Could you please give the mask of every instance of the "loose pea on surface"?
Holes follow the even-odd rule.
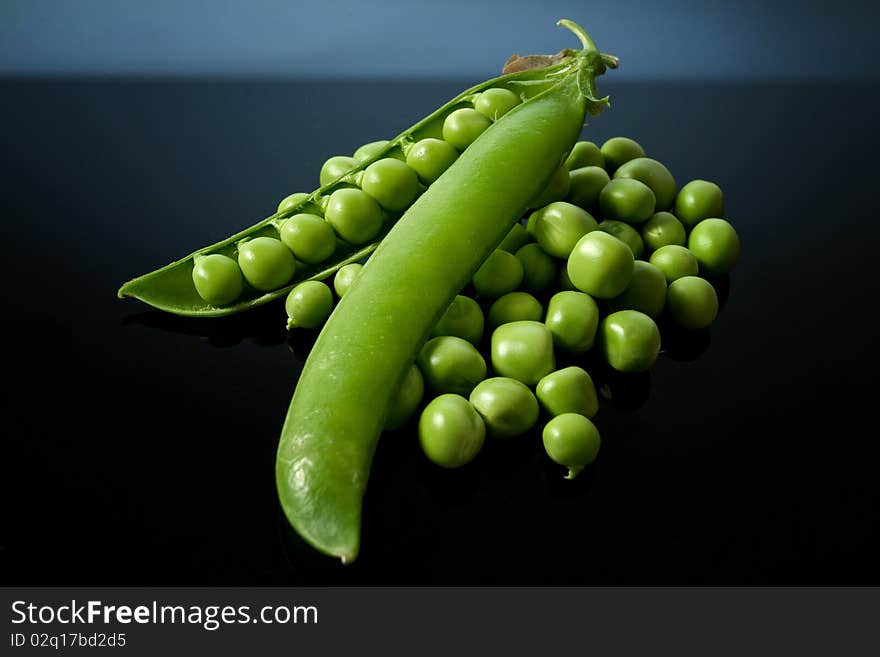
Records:
[[[533,212],[529,219],[528,227],[531,233],[541,247],[547,254],[560,258],[567,258],[581,237],[597,228],[597,222],[587,211],[575,205],[562,201],[556,201],[549,204],[540,209]]]
[[[478,454],[485,440],[486,429],[483,419],[468,400],[458,394],[443,394],[430,401],[421,414],[418,427],[420,443],[425,454],[435,464],[448,468],[455,468],[467,464]]]
[[[417,358],[417,363],[427,383],[435,392],[468,395],[476,384],[485,378],[487,370],[486,363],[479,351],[469,341],[453,336],[439,336],[431,339],[424,345]]]
[[[483,115],[494,121],[496,120],[521,103],[519,96],[510,90],[502,88],[491,88],[484,91],[479,95],[474,104],[474,108]]]
[[[383,158],[369,165],[364,172],[361,184],[362,189],[373,198],[384,208],[393,212],[399,212],[408,207],[418,195],[419,187],[418,177],[415,171],[404,162],[394,158]]]
[[[360,164],[372,158],[385,148],[390,142],[387,140],[379,140],[367,143],[361,146],[353,153],[352,158],[356,164]]]
[[[684,276],[676,280],[669,285],[667,292],[667,311],[675,322],[688,329],[700,329],[708,327],[717,317],[719,306],[717,295],[712,285],[704,279],[696,276]]]
[[[704,219],[723,217],[723,193],[719,186],[714,183],[703,180],[693,180],[682,187],[675,200],[674,214],[686,227],[692,228]]]
[[[688,248],[695,256],[699,264],[700,271],[711,276],[718,276],[728,273],[734,266],[738,260],[740,249],[740,242],[737,234],[731,223],[719,218],[709,218],[703,220],[694,227],[688,239]]]
[[[553,418],[545,425],[542,435],[543,443],[547,454],[555,462],[568,468],[566,479],[573,479],[587,466],[593,463],[597,457],[601,443],[599,433],[595,426],[589,419],[582,415],[574,413],[566,413]]]
[[[598,332],[600,348],[608,363],[616,370],[629,373],[645,371],[653,365],[659,354],[661,339],[657,325],[647,314],[633,310],[623,310],[611,314],[602,320]]]
[[[521,382],[507,377],[493,377],[480,382],[472,391],[468,399],[483,419],[490,436],[498,438],[507,438],[525,433],[536,423],[539,413],[538,402],[530,389]]]
[[[302,192],[298,192],[289,195],[280,202],[277,208],[277,212],[282,212],[288,209],[298,206],[307,200],[311,196],[307,193]]]
[[[564,165],[556,169],[543,191],[529,203],[529,208],[539,208],[555,201],[559,201],[565,198],[569,194],[571,182],[570,173]]]
[[[598,167],[604,169],[605,163],[605,159],[600,149],[595,143],[588,141],[580,141],[575,144],[565,163],[567,168],[571,171],[585,167]]]
[[[695,256],[686,247],[675,245],[669,245],[660,248],[651,255],[649,262],[662,271],[668,284],[683,276],[697,276],[699,269],[699,265]]]
[[[370,241],[379,233],[383,220],[382,212],[377,202],[368,194],[360,189],[350,188],[344,188],[335,190],[330,197],[325,212],[325,218],[341,238],[354,244],[362,244]]]
[[[596,298],[609,299],[621,294],[630,281],[634,266],[634,259],[631,248],[615,237],[602,231],[594,231],[582,237],[568,258],[567,270],[572,283],[580,290]]]
[[[337,295],[341,298],[350,288],[363,269],[363,265],[359,263],[350,263],[339,268],[334,276],[333,287]]]
[[[566,413],[576,413],[589,418],[594,416],[599,411],[599,403],[595,387],[591,377],[585,370],[575,365],[552,372],[541,379],[536,386],[536,393],[542,407],[552,416],[557,416]]]
[[[626,244],[632,251],[634,258],[639,258],[642,254],[644,250],[644,244],[641,236],[638,231],[629,224],[621,221],[607,219],[598,224],[598,229],[615,237]]]
[[[269,237],[257,237],[240,244],[238,251],[238,264],[245,278],[251,286],[260,291],[267,291],[282,287],[293,277],[296,268],[293,254],[280,240]]]
[[[570,180],[569,191],[566,200],[587,210],[594,211],[599,208],[599,197],[602,190],[610,181],[610,177],[604,169],[594,165],[571,170],[569,176]]]
[[[500,375],[516,379],[527,385],[533,386],[544,376],[555,369],[555,359],[552,334],[544,324],[536,321],[516,321],[499,326],[493,333],[491,340],[491,360],[494,370]]]
[[[526,292],[516,291],[504,295],[495,300],[490,307],[488,313],[488,321],[490,326],[494,328],[503,324],[523,320],[540,321],[543,314],[543,308],[540,302],[532,295]]]
[[[549,255],[536,243],[530,243],[521,247],[516,253],[516,257],[523,266],[523,284],[530,292],[541,292],[548,289],[553,283],[557,275],[557,268],[556,261]]]
[[[292,216],[283,223],[279,232],[281,241],[291,250],[296,258],[306,263],[315,264],[323,261],[332,255],[336,247],[336,237],[332,227],[321,216],[304,213]]]
[[[333,306],[333,299],[331,290],[326,284],[320,281],[313,280],[302,282],[291,289],[284,304],[288,316],[287,329],[298,327],[312,329],[323,325],[331,313]]]
[[[425,184],[430,184],[437,180],[456,160],[459,154],[451,144],[440,139],[432,138],[424,138],[411,147],[406,156],[406,164],[411,167]]]
[[[667,284],[664,274],[656,266],[638,259],[634,264],[633,276],[628,286],[622,294],[610,300],[609,305],[615,310],[636,310],[644,313],[655,320],[664,309],[667,289]]]
[[[196,290],[201,298],[213,305],[222,305],[232,302],[240,296],[243,287],[242,274],[238,264],[231,258],[221,254],[209,254],[209,255],[195,257],[192,277]]]
[[[474,287],[478,294],[495,299],[514,290],[522,283],[524,273],[522,263],[513,255],[506,251],[495,250],[483,263],[473,277],[472,282]]]
[[[636,224],[646,222],[655,212],[655,198],[651,189],[643,183],[637,180],[629,178],[613,178],[601,191],[599,197],[599,205],[602,215],[606,218]]]
[[[460,152],[465,150],[483,132],[491,125],[491,121],[485,116],[473,108],[461,108],[454,111],[447,116],[442,127],[442,133],[443,139],[453,146]]]
[[[424,393],[424,382],[421,372],[414,363],[408,371],[392,403],[384,423],[384,430],[394,430],[404,424],[415,412],[422,400]]]
[[[646,153],[642,146],[632,139],[625,137],[615,137],[604,142],[601,148],[601,152],[604,157],[606,170],[612,174],[624,163],[640,157],[645,157]]]
[[[579,291],[561,291],[551,297],[548,306],[545,324],[551,333],[555,345],[560,348],[573,353],[581,353],[589,350],[593,345],[599,320],[599,309],[594,299],[587,294]]]
[[[651,158],[641,157],[630,160],[619,167],[614,174],[614,178],[630,178],[641,181],[651,189],[655,197],[657,210],[666,210],[672,207],[677,191],[676,181],[670,171],[660,162]]]
[[[454,336],[466,340],[472,344],[477,345],[481,340],[484,328],[484,316],[479,304],[472,298],[458,294],[448,307],[441,318],[432,330],[431,336]]]
[[[686,232],[682,223],[670,212],[662,211],[654,214],[642,227],[641,232],[644,244],[649,252],[670,245],[677,245],[684,246],[686,242]]]
[[[344,156],[332,156],[325,161],[320,171],[319,177],[320,187],[325,186],[344,175],[358,165],[352,157]]]

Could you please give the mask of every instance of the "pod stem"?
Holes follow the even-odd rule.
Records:
[[[557,26],[565,27],[575,34],[581,42],[585,51],[598,52],[598,49],[594,42],[591,38],[581,26],[568,19],[561,19],[557,22]]]

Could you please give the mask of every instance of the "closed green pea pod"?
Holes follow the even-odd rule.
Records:
[[[528,203],[543,188],[579,135],[587,108],[597,112],[603,103],[595,98],[594,78],[614,59],[603,57],[579,27],[563,22],[577,33],[585,48],[562,60],[548,89],[514,108],[478,136],[454,163],[400,218],[367,262],[357,282],[340,301],[317,340],[303,368],[282,430],[276,463],[276,476],[282,509],[296,530],[314,547],[348,561],[356,558],[360,542],[361,504],[374,451],[392,398],[429,333],[450,302],[507,234]],[[552,365],[552,339],[547,331],[550,361]],[[428,434],[436,425],[427,424]]]

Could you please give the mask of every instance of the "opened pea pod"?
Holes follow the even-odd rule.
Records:
[[[393,139],[367,143],[349,156],[330,157],[320,171],[320,188],[313,192],[292,194],[283,200],[275,214],[226,239],[203,248],[175,262],[125,283],[118,291],[118,297],[133,297],[164,311],[180,315],[214,317],[234,314],[287,295],[292,288],[303,281],[330,279],[343,265],[364,260],[373,252],[402,214],[459,158],[482,133],[521,104],[529,102],[558,84],[560,74],[570,69],[574,51],[565,51],[547,60],[552,65],[522,70],[483,82],[465,91]],[[614,57],[597,55],[604,64],[615,65]]]

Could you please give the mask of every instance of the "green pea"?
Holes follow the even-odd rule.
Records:
[[[491,340],[491,360],[494,370],[500,375],[516,379],[527,385],[533,386],[544,376],[555,369],[555,359],[552,334],[544,324],[536,321],[516,321],[499,326],[494,330]]]
[[[331,194],[325,210],[325,218],[341,238],[354,244],[361,244],[371,241],[378,233],[384,220],[381,209],[373,197],[360,189],[350,188],[342,188],[335,191]]]
[[[423,182],[429,185],[436,181],[456,160],[459,154],[451,144],[440,139],[432,138],[427,138],[421,140],[411,147],[406,156],[406,164],[412,168]]]
[[[364,172],[361,184],[362,189],[376,200],[384,208],[393,212],[400,212],[409,206],[418,194],[419,184],[416,172],[404,162],[393,158],[383,158],[369,165]]]
[[[632,223],[642,223],[646,221],[655,213],[655,201],[654,194],[648,186],[637,180],[629,178],[614,178],[601,191],[599,197],[599,204],[602,215],[607,218]]]
[[[591,377],[586,371],[579,367],[571,366],[548,374],[539,381],[536,387],[536,394],[543,408],[553,417],[567,413],[576,413],[589,418],[594,416],[598,412],[599,406],[596,390]]]
[[[558,288],[563,291],[576,291],[577,289],[572,282],[568,274],[567,267],[560,267],[558,278]]]
[[[514,254],[523,246],[531,241],[532,237],[521,223],[515,223],[497,249]]]
[[[622,294],[609,301],[609,306],[615,310],[637,310],[655,319],[659,316],[664,307],[667,289],[667,284],[664,274],[656,266],[638,259],[635,263],[632,279]]]
[[[496,120],[521,103],[519,96],[512,91],[502,88],[491,88],[484,91],[479,95],[474,103],[474,108],[481,114],[494,121]]]
[[[584,235],[597,228],[597,222],[588,212],[573,204],[561,201],[557,201],[549,204],[542,208],[533,212],[529,219],[532,234],[546,254],[560,258],[567,258],[578,241]]]
[[[529,204],[529,208],[540,208],[550,203],[564,199],[569,194],[571,182],[569,170],[563,165],[556,170],[542,192],[534,199]]]
[[[278,205],[277,212],[280,213],[300,205],[308,199],[310,195],[308,193],[298,192],[285,197]]]
[[[731,224],[721,218],[709,218],[703,220],[694,227],[688,239],[688,247],[697,259],[701,271],[710,276],[718,276],[728,273],[734,266],[738,260],[740,249],[740,243],[737,233]]]
[[[507,251],[495,250],[483,263],[473,277],[472,282],[474,287],[478,294],[491,298],[496,298],[515,290],[523,280],[523,265],[517,257]]]
[[[666,210],[672,207],[676,197],[677,187],[675,179],[665,165],[654,159],[645,157],[641,157],[630,160],[619,167],[614,174],[614,178],[629,178],[638,180],[648,186],[654,194],[656,201],[656,210]]]
[[[480,382],[470,394],[469,401],[481,416],[491,437],[506,438],[522,434],[531,429],[537,421],[539,414],[538,402],[529,388],[519,381],[506,377],[493,377]]]
[[[456,148],[459,152],[463,151],[472,143],[491,125],[491,121],[485,116],[473,108],[460,108],[449,114],[443,123],[442,132],[443,139]]]
[[[686,233],[683,224],[670,212],[661,211],[654,214],[642,227],[642,237],[645,245],[650,252],[669,245],[686,245]]]
[[[462,295],[457,295],[431,332],[431,336],[454,336],[465,340],[475,345],[479,345],[484,329],[484,316],[479,304],[472,298]]]
[[[555,260],[550,256],[536,243],[530,243],[521,247],[516,253],[516,257],[523,266],[523,285],[532,292],[541,292],[549,288],[553,283],[557,275],[557,266]]]
[[[568,468],[566,479],[573,479],[587,466],[593,463],[597,457],[601,442],[598,431],[593,423],[587,418],[582,415],[573,413],[566,413],[553,418],[545,425],[542,435],[543,443],[547,454],[555,462]]]
[[[487,369],[485,361],[474,345],[464,339],[453,336],[439,336],[431,339],[423,346],[416,361],[428,384],[435,392],[468,395],[476,384],[485,378]]]
[[[552,296],[549,302],[545,322],[557,347],[573,353],[581,353],[590,349],[593,345],[599,320],[599,309],[594,299],[587,294],[579,291],[561,291]]]
[[[357,165],[358,165],[371,159],[380,152],[387,147],[390,142],[387,140],[380,140],[376,141],[370,142],[361,146],[353,153],[352,158]]]
[[[596,211],[599,206],[599,197],[602,190],[610,181],[609,175],[603,168],[596,166],[588,166],[569,171],[570,182],[567,200],[587,210]]]
[[[674,214],[686,227],[692,228],[705,218],[724,217],[723,192],[717,184],[703,180],[693,180],[682,187],[675,200]]]
[[[598,229],[615,237],[627,245],[633,253],[634,258],[638,258],[642,255],[644,248],[642,237],[637,230],[627,223],[619,221],[606,219],[599,223]]]
[[[336,293],[340,298],[346,294],[360,274],[364,266],[359,263],[350,263],[339,268],[334,277],[333,286]]]
[[[425,454],[433,463],[446,468],[454,468],[462,466],[473,460],[479,452],[485,440],[486,428],[482,418],[470,402],[462,396],[454,394],[443,394],[430,401],[421,414],[418,427],[420,443]]]
[[[424,379],[417,366],[413,364],[407,372],[392,402],[384,423],[384,430],[394,430],[405,424],[415,412],[421,402],[424,395]]]
[[[293,277],[296,268],[293,254],[280,240],[269,237],[257,237],[241,243],[238,250],[238,264],[245,278],[251,286],[260,291],[269,291],[283,286]]]
[[[194,267],[192,273],[193,282],[200,297],[212,305],[222,305],[232,302],[240,296],[243,287],[242,274],[238,264],[231,258],[221,254],[211,254],[203,256],[197,256],[194,261]]]
[[[615,137],[608,140],[602,145],[601,150],[605,160],[605,167],[608,172],[612,174],[623,164],[631,160],[641,157],[645,157],[646,153],[642,146],[632,139],[624,137]]]
[[[531,294],[524,292],[511,292],[496,299],[489,309],[488,316],[489,325],[493,328],[511,322],[525,320],[540,321],[543,314],[543,308],[540,302]]]
[[[651,255],[649,262],[659,269],[664,275],[668,284],[683,276],[696,276],[700,268],[697,259],[687,248],[677,245],[669,245],[660,248]]]
[[[310,329],[316,328],[324,324],[332,311],[333,305],[333,299],[331,290],[326,284],[320,281],[311,280],[302,282],[294,287],[287,296],[285,307],[288,316],[287,329],[298,327]]]
[[[712,285],[704,279],[696,276],[684,276],[672,282],[669,286],[667,292],[667,304],[668,313],[677,324],[689,329],[700,329],[708,327],[717,317],[719,306],[717,295]]]
[[[322,217],[311,214],[298,214],[289,218],[282,224],[280,232],[280,239],[293,253],[296,258],[306,263],[315,264],[323,261],[332,255],[336,247],[336,237],[332,227]]]
[[[358,165],[352,157],[344,156],[332,156],[322,165],[319,176],[320,187],[323,187],[343,176],[356,167]]]
[[[568,274],[573,284],[580,290],[596,298],[609,299],[621,294],[631,279],[634,267],[634,258],[631,249],[624,243],[615,237],[602,231],[594,231],[581,238],[569,257],[567,265]]]
[[[575,144],[566,161],[566,168],[571,171],[586,167],[598,167],[604,170],[605,160],[600,148],[594,143],[589,141],[580,141]]]
[[[661,340],[659,330],[653,319],[644,313],[633,310],[622,310],[611,314],[601,321],[598,333],[600,348],[607,362],[616,370],[629,373],[645,371],[653,365],[659,353]]]

